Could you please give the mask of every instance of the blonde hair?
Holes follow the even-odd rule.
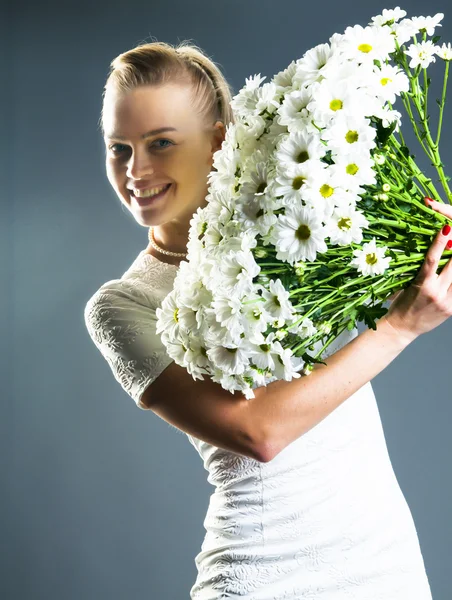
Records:
[[[235,122],[230,102],[234,91],[216,64],[197,46],[184,41],[175,46],[159,41],[139,45],[117,56],[110,64],[110,72],[104,87],[102,108],[99,123],[104,134],[103,118],[106,93],[112,91],[123,94],[143,85],[153,85],[157,86],[172,83],[192,85],[192,101],[193,107],[203,119],[213,124],[218,120],[222,121],[225,126]]]

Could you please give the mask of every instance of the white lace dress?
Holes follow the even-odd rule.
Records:
[[[187,434],[203,461],[210,483],[214,486],[204,523],[206,534],[200,550],[195,559],[199,575],[190,591],[191,600],[218,600],[226,598],[243,598],[253,600],[432,600],[414,521],[391,465],[376,401],[371,384],[367,383],[317,425],[287,447],[270,462],[264,463],[214,446]],[[142,251],[121,278],[104,283],[87,302],[84,315],[90,336],[109,364],[116,379],[139,407],[142,392],[172,362],[155,331],[155,309],[172,288],[177,267],[162,262]],[[328,350],[327,357],[358,335],[358,329],[343,334]]]

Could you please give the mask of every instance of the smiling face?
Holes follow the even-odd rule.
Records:
[[[190,87],[176,84],[166,84],[159,86],[141,86],[123,95],[112,92],[106,93],[103,112],[104,139],[106,148],[106,170],[108,179],[123,204],[130,210],[137,222],[145,226],[157,226],[171,222],[188,232],[190,220],[199,206],[204,206],[208,188],[207,177],[212,168],[213,155],[221,146],[225,132],[223,123],[219,121],[211,125],[205,123],[192,105]],[[170,188],[164,195],[151,201],[138,201],[132,194],[132,188],[137,187],[148,189],[171,183]],[[164,127],[175,128],[170,131],[164,131],[143,137],[146,133]]]

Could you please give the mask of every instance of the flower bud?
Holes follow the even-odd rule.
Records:
[[[265,258],[268,256],[268,252],[266,249],[262,248],[255,248],[254,250],[254,254],[256,258]]]
[[[311,374],[314,368],[314,365],[310,364],[308,364],[303,367],[302,372],[306,376]]]

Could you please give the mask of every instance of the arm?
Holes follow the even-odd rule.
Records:
[[[325,360],[326,365],[316,364],[312,373],[291,381],[279,380],[254,390],[256,398],[247,400],[240,393],[232,394],[206,377],[203,381],[193,379],[185,369],[174,363],[170,364],[144,392],[141,399],[143,405],[177,428],[207,442],[256,459],[262,462],[270,461],[288,445],[308,431],[327,416],[355,392],[384,369],[416,336],[410,338],[401,336],[384,317],[378,321],[376,330],[368,329]]]

